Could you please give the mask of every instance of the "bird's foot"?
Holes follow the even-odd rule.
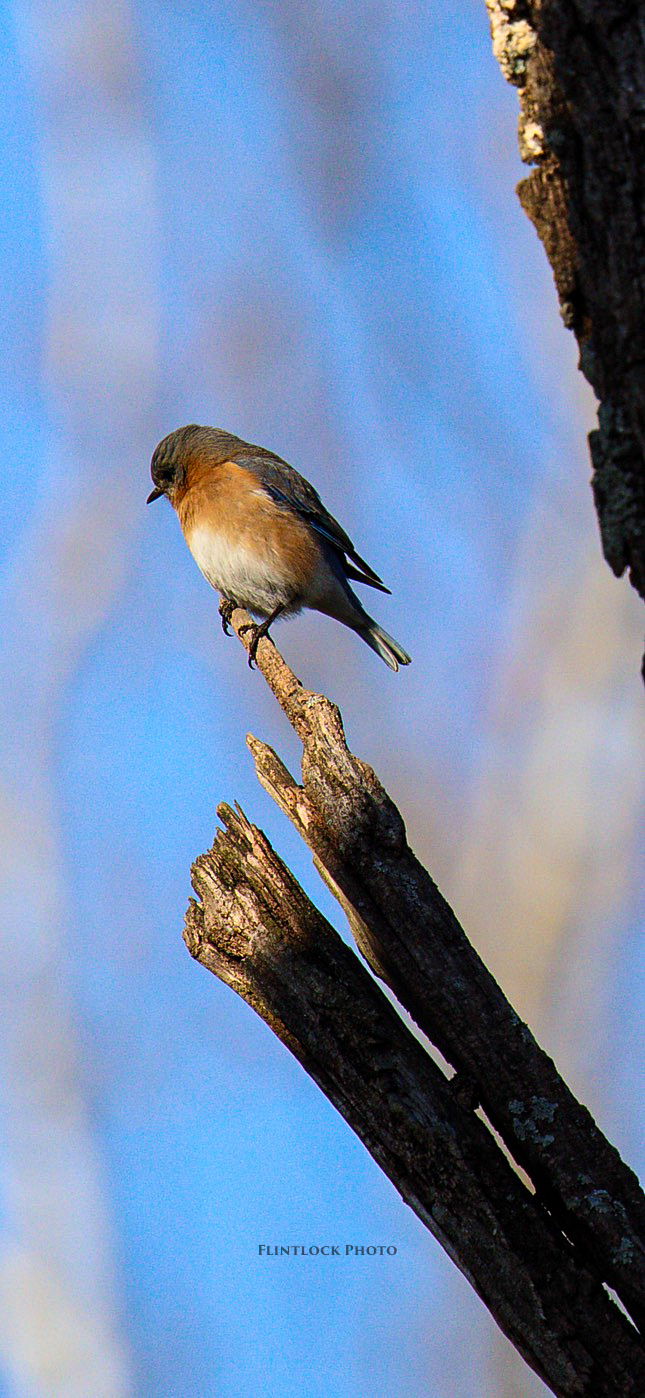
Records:
[[[233,613],[237,605],[236,603],[227,598],[222,598],[219,605],[219,613],[221,618],[223,631],[227,635],[231,635],[230,624]]]
[[[259,624],[251,622],[245,624],[239,628],[239,632],[240,636],[248,632],[252,632],[248,654],[248,664],[251,669],[255,668],[257,654],[257,650],[260,639],[269,636],[269,621]]]
[[[248,631],[253,632],[249,646],[249,668],[254,669],[259,641],[264,637],[269,638],[269,628],[278,617],[285,611],[287,604],[281,601],[261,624],[247,623],[238,629],[240,635]]]

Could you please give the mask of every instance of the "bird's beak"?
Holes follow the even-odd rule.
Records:
[[[155,486],[148,497],[146,503],[150,503],[159,498],[165,493],[162,487]]]

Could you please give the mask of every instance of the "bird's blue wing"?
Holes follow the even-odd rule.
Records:
[[[253,448],[250,452],[236,453],[234,460],[240,465],[253,472],[266,491],[278,504],[295,511],[340,555],[346,575],[385,592],[389,592],[375,571],[358,555],[350,538],[337,521],[326,509],[314,487],[292,467],[276,455],[260,448]]]

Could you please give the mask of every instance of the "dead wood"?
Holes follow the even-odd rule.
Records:
[[[460,1266],[518,1349],[556,1393],[621,1394],[645,1391],[645,1355],[640,1337],[603,1290],[603,1282],[613,1287],[637,1326],[645,1316],[645,1201],[635,1177],[574,1097],[481,961],[442,895],[407,843],[403,819],[370,767],[348,750],[339,711],[327,698],[304,689],[270,641],[259,643],[258,665],[303,745],[301,785],[265,743],[248,738],[259,778],[308,843],[320,872],[342,905],[362,954],[457,1072],[449,1083],[360,964],[305,895],[260,832],[225,806],[220,811],[226,828],[193,867],[193,885],[201,902],[190,904],[185,936],[192,954],[246,999],[291,1049],[353,1127],[403,1195]],[[534,1195],[511,1169],[493,1135],[474,1112],[478,1103],[534,1186]],[[232,619],[237,634],[249,617],[237,610]]]

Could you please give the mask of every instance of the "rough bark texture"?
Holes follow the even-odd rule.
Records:
[[[563,319],[579,340],[581,368],[599,398],[599,426],[590,436],[594,494],[605,558],[618,577],[628,568],[633,586],[645,598],[645,5],[634,0],[487,0],[495,52],[505,77],[519,88],[521,108],[519,134],[521,157],[536,168],[517,188],[520,200],[544,244],[555,278]]]
[[[476,954],[444,899],[407,844],[403,820],[371,769],[348,750],[338,709],[325,698],[304,689],[269,641],[262,641],[257,654],[260,668],[303,744],[302,785],[297,783],[271,749],[249,737],[259,778],[308,843],[321,872],[347,914],[358,945],[374,971],[387,982],[457,1073],[450,1084],[400,1022],[388,1002],[305,896],[259,832],[223,807],[226,830],[193,868],[193,885],[202,902],[189,908],[185,938],[192,953],[249,1001],[305,1065],[470,1280],[519,1350],[556,1393],[617,1394],[645,1392],[645,1354],[640,1337],[602,1290],[603,1281],[613,1286],[637,1326],[645,1321],[645,1201],[636,1179],[567,1088]],[[474,1114],[478,1103],[531,1179],[536,1196],[514,1175],[489,1129]],[[239,610],[232,619],[236,632],[248,618]]]

